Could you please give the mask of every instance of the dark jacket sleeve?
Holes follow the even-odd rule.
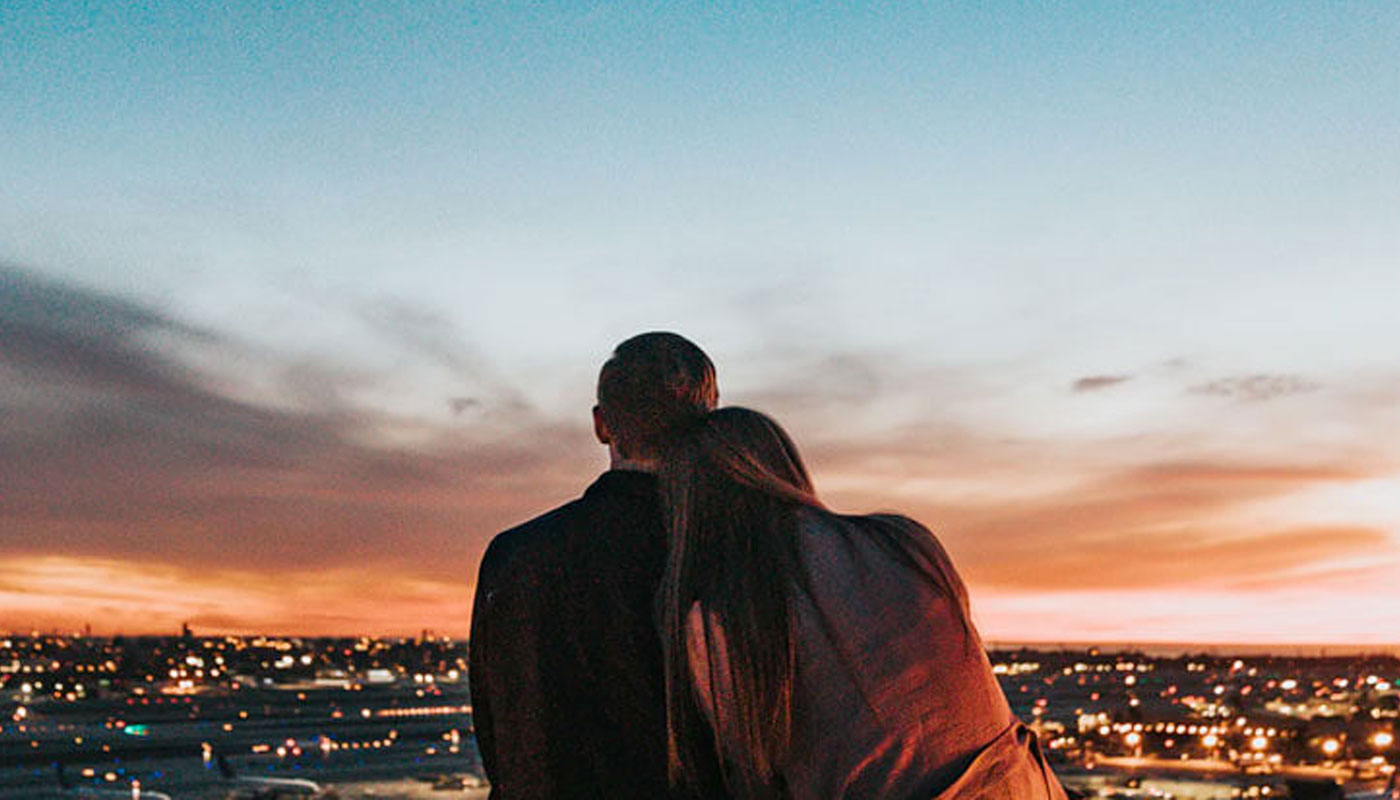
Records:
[[[469,657],[469,674],[475,734],[485,773],[492,784],[490,797],[494,800],[522,800],[552,796],[544,727],[540,714],[542,703],[538,657],[537,623],[529,619],[535,609],[526,599],[529,593],[520,576],[512,576],[509,561],[498,540],[487,550],[479,574],[473,610]]]
[[[488,687],[488,660],[489,602],[493,592],[489,585],[487,563],[484,559],[479,571],[474,601],[469,642],[469,662],[468,673],[472,707],[473,730],[484,771],[492,783],[491,797],[499,797],[495,784],[498,773],[493,718]]]

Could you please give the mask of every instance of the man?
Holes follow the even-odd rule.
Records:
[[[470,643],[470,678],[475,730],[484,765],[496,800],[535,798],[656,798],[668,796],[663,659],[654,616],[654,597],[666,564],[666,539],[654,474],[664,441],[675,428],[715,407],[718,395],[712,362],[695,344],[673,333],[655,332],[638,335],[619,344],[600,372],[593,416],[596,439],[610,450],[610,468],[578,499],[497,536],[487,550],[479,572]]]

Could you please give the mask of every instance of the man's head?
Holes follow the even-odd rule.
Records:
[[[629,461],[647,462],[657,459],[667,437],[677,426],[714,408],[719,400],[714,365],[702,350],[684,337],[668,332],[648,332],[629,338],[618,345],[600,371],[594,417],[598,440],[613,447],[616,456]]]

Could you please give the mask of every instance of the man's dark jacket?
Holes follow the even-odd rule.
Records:
[[[616,469],[599,476],[582,497],[496,537],[485,554],[477,585],[470,644],[470,678],[475,730],[484,765],[497,800],[533,798],[658,798],[667,796],[664,691],[662,658],[653,602],[665,564],[666,544],[654,475]]]

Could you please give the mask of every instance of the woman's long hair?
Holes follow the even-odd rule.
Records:
[[[811,592],[810,579],[798,551],[798,510],[803,509],[861,523],[852,527],[949,598],[972,642],[975,638],[968,618],[966,591],[941,546],[919,524],[898,516],[844,517],[825,510],[816,496],[807,471],[792,440],[774,420],[749,408],[727,407],[707,414],[679,437],[663,460],[660,481],[670,540],[668,563],[659,598],[665,656],[669,777],[674,783],[705,790],[725,776],[713,774],[714,735],[701,714],[692,685],[687,618],[698,603],[706,646],[717,630],[722,635],[727,664],[710,663],[712,671],[727,667],[725,678],[734,696],[726,698],[726,748],[746,753],[759,785],[745,788],[778,799],[788,793],[777,770],[790,744],[795,669],[792,613],[793,591]],[[836,654],[853,670],[856,662],[849,653]]]
[[[802,572],[796,548],[796,510],[802,506],[819,506],[807,472],[790,438],[774,421],[757,412],[733,406],[710,413],[679,439],[662,463],[661,484],[670,538],[669,560],[660,595],[666,670],[669,772],[673,782],[695,786],[706,782],[697,765],[706,764],[712,736],[696,705],[688,656],[687,618],[693,605],[700,603],[707,631],[712,620],[724,633],[732,697],[733,727],[728,744],[750,754],[758,778],[780,797],[775,765],[787,748],[790,731],[793,670],[790,599],[792,578]]]

